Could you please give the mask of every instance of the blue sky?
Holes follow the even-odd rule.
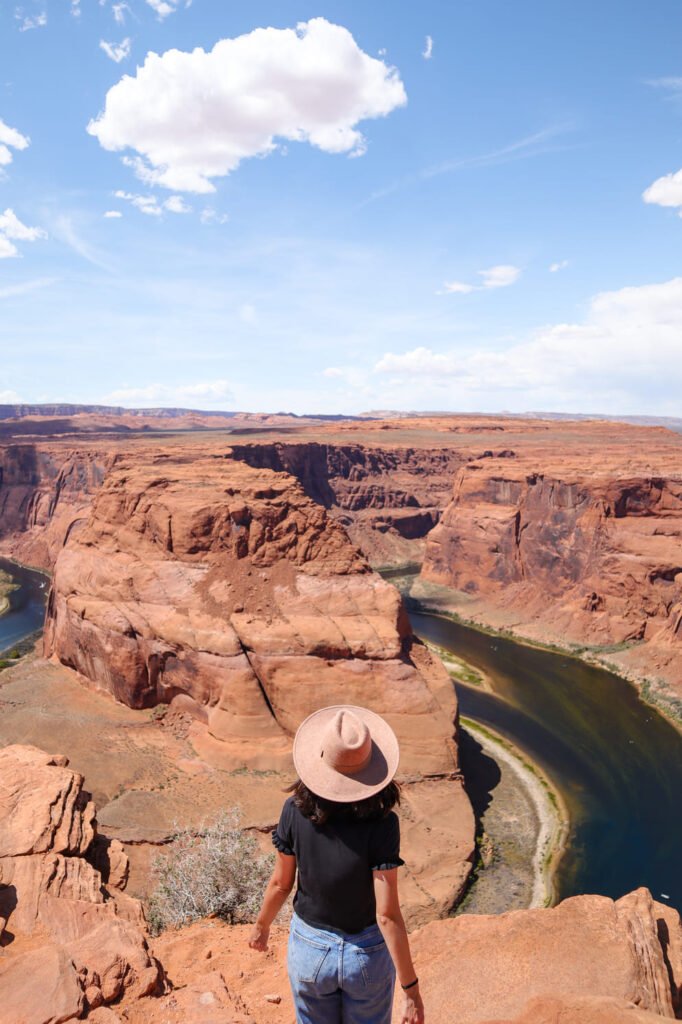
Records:
[[[26,0],[22,5],[0,2],[0,401],[64,401],[303,412],[356,412],[373,409],[523,410],[682,414],[682,172],[682,12],[678,0],[523,1],[457,0],[450,2],[229,3],[212,0]]]

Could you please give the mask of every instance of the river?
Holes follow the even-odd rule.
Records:
[[[450,651],[486,674],[495,693],[468,685],[456,684],[461,714],[493,727],[512,741],[541,766],[563,796],[571,817],[569,837],[554,880],[557,899],[581,893],[596,893],[616,898],[639,886],[647,886],[657,900],[682,909],[682,735],[663,716],[641,701],[634,687],[620,677],[570,657],[537,649],[469,628],[442,617],[411,611],[410,616],[416,634]]]
[[[45,604],[49,582],[46,575],[38,571],[22,567],[6,559],[0,558],[0,570],[11,575],[15,583],[19,584],[19,589],[11,591],[9,595],[10,609],[0,617],[0,652],[10,649],[26,637],[42,628],[45,612]]]

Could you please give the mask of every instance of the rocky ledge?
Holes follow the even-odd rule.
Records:
[[[127,866],[119,848],[98,841],[94,809],[78,775],[58,756],[49,756],[35,747],[11,746],[0,752],[0,1017],[1,1024],[60,1024],[85,1018],[97,1024],[291,1024],[293,1014],[286,975],[286,930],[274,928],[270,951],[264,956],[247,948],[248,928],[209,920],[149,939],[140,904],[123,893]],[[470,915],[431,923],[413,932],[411,942],[430,1020],[466,1024],[646,1024],[682,1017],[682,926],[677,912],[654,901],[645,888],[616,900],[590,895],[569,898],[554,908],[510,912],[498,916]]]

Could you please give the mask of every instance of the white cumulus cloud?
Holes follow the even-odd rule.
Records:
[[[236,38],[220,40],[209,53],[199,47],[188,53],[173,48],[160,55],[151,52],[134,76],[125,76],[107,92],[104,110],[87,127],[107,151],[133,151],[126,159],[143,181],[176,190],[208,193],[216,190],[211,179],[229,174],[246,158],[271,154],[281,140],[306,142],[326,152],[361,155],[367,144],[357,126],[362,120],[384,116],[407,102],[403,84],[396,69],[360,50],[349,30],[317,17],[292,29],[260,28]]]
[[[191,208],[184,200],[182,196],[178,195],[172,195],[164,201],[163,205],[165,209],[172,213],[183,214],[191,212]]]
[[[509,286],[515,283],[521,275],[520,268],[510,265],[498,265],[486,270],[479,271],[479,275],[483,278],[483,289],[492,289]]]
[[[424,50],[422,52],[422,57],[426,60],[430,60],[432,56],[433,48],[433,40],[431,36],[427,35],[426,37]]]
[[[131,39],[127,37],[117,44],[100,40],[99,46],[107,56],[116,63],[119,63],[130,56],[131,48]]]
[[[6,124],[1,118],[0,120],[0,166],[5,166],[12,162],[13,156],[12,149],[23,150],[29,146],[30,142],[29,138],[25,136],[15,129]]]
[[[35,227],[30,227],[24,224],[19,219],[11,208],[7,208],[0,216],[0,258],[6,258],[18,256],[19,252],[13,242],[18,241],[32,241],[48,237],[43,229]]]
[[[184,406],[190,405],[197,409],[201,403],[214,408],[217,404],[231,402],[233,397],[229,382],[223,379],[186,384],[171,385],[160,383],[154,383],[141,387],[123,387],[112,391],[104,398],[109,402],[116,402],[125,405],[139,405]]]
[[[675,173],[671,173],[656,180],[643,193],[644,202],[661,206],[678,208],[682,207],[682,170]]]
[[[569,261],[565,259],[565,260],[554,262],[548,267],[550,273],[555,273],[567,268],[569,265]]]
[[[160,20],[162,20],[176,11],[179,5],[177,0],[146,0],[148,6],[152,8],[158,16]]]
[[[103,217],[107,219],[117,219],[122,218],[123,215],[121,211],[115,210],[108,210],[104,212]]]
[[[439,294],[468,294],[472,292],[507,287],[515,283],[520,277],[522,272],[520,268],[512,265],[498,265],[477,272],[483,283],[479,285],[458,281],[445,282]]]

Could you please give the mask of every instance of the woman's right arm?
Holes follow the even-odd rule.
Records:
[[[403,992],[404,1002],[400,1024],[424,1024],[424,1008],[418,985],[411,985],[416,976],[409,945],[409,941],[399,902],[398,889],[398,868],[387,870],[374,870],[373,875],[376,901],[377,921],[394,963],[398,980],[401,986],[409,985],[408,990]]]

